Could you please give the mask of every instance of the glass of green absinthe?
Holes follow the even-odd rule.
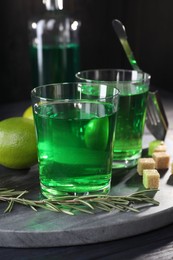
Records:
[[[119,91],[114,87],[107,86],[107,84],[91,83],[83,83],[61,83],[45,85],[34,88],[31,93],[34,118],[36,128],[38,152],[39,169],[40,183],[42,194],[49,198],[54,198],[61,195],[84,195],[102,193],[108,193],[110,189],[110,185],[112,170],[113,148],[116,119],[119,97]]]
[[[113,168],[127,168],[135,166],[139,157],[141,157],[142,147],[142,140],[145,122],[146,113],[147,99],[149,89],[150,77],[147,73],[131,70],[104,69],[97,69],[93,70],[90,70],[78,72],[76,75],[77,79],[82,82],[96,82],[101,84],[105,84],[116,87],[120,93],[119,104],[116,127],[115,134],[114,151]]]

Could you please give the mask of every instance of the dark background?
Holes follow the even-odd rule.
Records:
[[[81,54],[81,69],[98,68],[130,68],[122,48],[113,30],[111,22],[114,18],[119,19],[124,23],[128,36],[129,41],[140,67],[145,71],[151,74],[152,78],[151,84],[158,89],[164,89],[172,91],[173,45],[173,0],[74,0],[66,0],[65,7],[73,13],[75,17],[81,20],[82,24],[80,32]],[[30,99],[30,90],[32,89],[30,77],[30,66],[28,52],[28,21],[34,16],[41,15],[44,11],[44,7],[41,0],[6,0],[1,2],[1,34],[0,59],[1,71],[0,75],[1,81],[0,86],[1,88],[0,103]]]

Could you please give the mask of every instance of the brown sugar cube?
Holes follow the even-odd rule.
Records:
[[[168,169],[169,167],[170,158],[169,154],[168,154],[165,152],[154,152],[152,156],[155,161],[156,165],[155,166],[156,169]]]
[[[157,146],[154,150],[154,152],[166,152],[166,146],[164,144],[162,145]]]
[[[173,175],[173,161],[171,164],[171,172]]]
[[[143,171],[143,184],[146,189],[158,189],[160,181],[160,176],[159,172],[155,169],[147,169]]]
[[[146,169],[154,169],[155,167],[155,162],[153,158],[139,158],[138,160],[137,169],[137,173],[138,171],[139,175],[143,175],[143,170]]]

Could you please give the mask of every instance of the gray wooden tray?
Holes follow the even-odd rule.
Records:
[[[74,216],[70,216],[58,213],[51,212],[41,209],[36,212],[29,208],[21,205],[16,205],[11,213],[3,213],[6,204],[1,203],[0,208],[0,246],[3,247],[29,248],[34,247],[51,247],[75,245],[88,244],[113,240],[128,237],[156,229],[173,222],[173,176],[168,169],[167,171],[161,173],[160,189],[155,195],[155,199],[160,202],[160,206],[150,207],[141,207],[140,213],[134,213],[128,212],[122,213],[115,211],[108,213],[102,212],[92,215],[81,213]],[[38,199],[40,195],[39,186],[38,171],[36,166],[27,171],[15,171],[0,167],[0,187],[13,187],[17,189],[25,189],[30,190],[30,197]],[[113,172],[112,185],[111,193],[115,194],[129,194],[135,192],[142,187],[142,182],[141,178],[136,172],[136,168],[129,170],[119,170]],[[166,143],[171,156],[171,162],[173,155],[173,133],[169,132]],[[144,142],[146,145],[150,140],[146,135]]]

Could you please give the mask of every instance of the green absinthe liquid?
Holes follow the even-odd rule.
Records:
[[[86,103],[81,103],[76,105],[75,103],[68,103],[64,104],[60,103],[54,103],[47,105],[40,105],[35,114],[35,120],[37,128],[38,142],[39,165],[40,179],[42,192],[46,197],[51,197],[51,195],[82,194],[99,192],[108,192],[110,187],[110,179],[111,179],[113,144],[115,121],[116,113],[110,115],[106,115],[106,111],[110,110],[110,103],[108,106],[97,103],[90,104]],[[96,114],[91,112],[87,113],[89,107],[92,107],[92,111],[99,111],[99,116]]]
[[[73,43],[66,43],[68,44],[45,45],[40,49],[36,45],[32,45],[30,48],[31,67],[32,71],[32,83],[34,87],[39,85],[60,82],[69,82],[75,80],[75,74],[80,68],[80,63],[79,44]]]
[[[146,109],[147,98],[148,92],[148,87],[144,85],[140,85],[133,88],[133,85],[130,90],[131,94],[129,94],[123,91],[120,91],[119,107],[117,119],[115,139],[114,150],[114,159],[117,160],[128,160],[128,159],[132,160],[141,156],[142,146],[142,137],[144,129]]]

